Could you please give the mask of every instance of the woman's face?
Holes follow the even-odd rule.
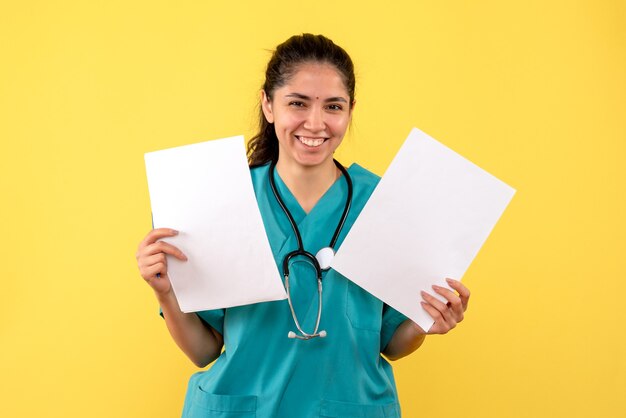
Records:
[[[275,90],[271,100],[262,92],[262,108],[267,121],[274,124],[279,143],[279,160],[281,164],[294,164],[306,167],[316,166],[331,161],[334,151],[340,144],[350,123],[353,107],[341,76],[333,65],[317,63],[307,63],[299,66],[298,70],[286,84]]]

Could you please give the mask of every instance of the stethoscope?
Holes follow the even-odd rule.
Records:
[[[299,230],[291,214],[284,203],[276,187],[274,178],[275,162],[271,162],[269,170],[269,179],[272,191],[278,203],[287,217],[291,225],[297,240],[298,248],[285,256],[283,260],[283,269],[287,298],[294,322],[300,335],[292,331],[288,332],[288,338],[306,340],[316,337],[323,338],[327,336],[327,332],[323,330],[318,331],[321,317],[322,307],[322,271],[328,270],[335,253],[334,247],[345,222],[351,205],[353,188],[351,179],[346,169],[337,161],[333,159],[333,162],[342,173],[347,183],[348,189],[348,194],[343,213],[332,238],[329,245],[319,250],[316,256],[305,250]],[[302,328],[299,322],[293,306],[290,293],[289,278],[289,261],[296,256],[302,256],[312,263],[315,269],[318,286],[318,309],[316,323],[313,333],[306,333]]]

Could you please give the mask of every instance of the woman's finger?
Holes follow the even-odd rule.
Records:
[[[434,307],[426,302],[421,302],[422,306],[431,317],[434,321],[433,326],[428,330],[427,334],[444,334],[456,326],[456,323],[451,323],[447,322],[439,310]]]
[[[165,275],[167,270],[164,263],[158,263],[145,268],[142,272],[142,276],[149,284],[153,280],[160,277]]]
[[[177,247],[169,243],[163,241],[159,241],[154,244],[163,253],[171,255],[178,259],[182,261],[186,261],[187,259],[186,255]]]
[[[433,296],[422,290],[421,294],[425,301],[431,306],[438,311],[443,320],[447,322],[456,322],[453,316],[453,312],[451,310],[448,305],[442,302]]]
[[[145,247],[139,251],[137,258],[150,256],[155,254],[162,253],[168,254],[182,261],[187,261],[186,255],[179,249],[175,246],[166,242],[162,241],[158,241]]]
[[[139,245],[139,249],[140,249],[154,243],[161,238],[170,237],[178,235],[178,231],[170,228],[157,228],[159,229],[154,229],[148,233],[144,239],[143,239]]]
[[[461,298],[454,292],[446,288],[434,285],[433,288],[436,292],[442,296],[448,301],[448,305],[454,314],[456,322],[460,322],[464,316],[464,309]]]
[[[467,309],[470,296],[470,290],[464,285],[460,281],[449,278],[445,279],[449,285],[456,291],[457,291],[461,300],[464,312]]]
[[[138,264],[139,264],[140,270],[143,269],[148,268],[152,266],[160,263],[164,264],[167,269],[167,259],[164,253],[158,253],[153,255],[142,258]]]

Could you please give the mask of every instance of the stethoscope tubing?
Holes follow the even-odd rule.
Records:
[[[287,208],[276,187],[274,177],[275,165],[275,161],[271,161],[269,171],[269,180],[271,188],[276,200],[288,219],[297,241],[298,248],[285,256],[283,260],[283,271],[288,302],[296,327],[301,335],[290,332],[288,337],[306,340],[316,337],[326,337],[326,331],[318,331],[321,319],[322,303],[322,269],[316,257],[309,252],[305,250],[300,232],[293,217]],[[302,328],[298,320],[291,300],[289,280],[289,263],[292,258],[298,256],[302,256],[308,259],[314,266],[316,273],[316,277],[318,284],[318,311],[315,328],[312,334],[306,333]],[[345,168],[337,161],[333,158],[333,162],[342,173],[347,183],[348,189],[348,194],[342,215],[335,230],[329,246],[333,252],[336,243],[347,218],[351,205],[353,193],[353,185],[350,176]]]

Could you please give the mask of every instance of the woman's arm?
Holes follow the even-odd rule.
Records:
[[[177,235],[177,231],[165,228],[151,230],[140,244],[136,256],[141,276],[151,286],[160,305],[166,324],[171,336],[183,352],[189,357],[191,361],[199,367],[205,367],[220,355],[223,344],[222,335],[206,324],[194,313],[185,313],[181,311],[173,291],[167,271],[167,264],[166,253],[182,261],[186,261],[187,257],[176,247],[159,239]]]
[[[161,307],[164,319],[170,334],[179,347],[196,366],[201,367],[205,367],[213,361],[220,355],[223,344],[223,340],[222,335],[206,324],[194,313],[182,313],[173,292],[171,292],[166,295],[161,295],[157,294],[157,299]]]
[[[434,291],[445,298],[448,302],[446,303],[442,302],[426,292],[422,292],[423,301],[421,303],[423,307],[435,321],[431,328],[426,332],[414,322],[410,320],[404,321],[396,330],[386,348],[384,349],[383,354],[391,360],[397,360],[410,354],[419,348],[425,340],[426,335],[433,334],[444,334],[454,328],[458,323],[462,321],[469,302],[470,292],[468,288],[456,280],[446,279],[448,283],[458,294],[445,288],[438,286],[433,286]]]
[[[399,325],[385,349],[382,353],[390,360],[395,361],[410,354],[419,348],[425,340],[426,335],[420,327],[411,320],[407,319]]]

